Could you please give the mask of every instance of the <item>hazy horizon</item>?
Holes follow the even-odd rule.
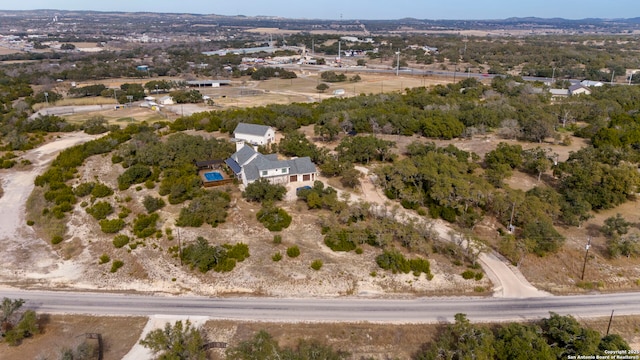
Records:
[[[263,1],[248,0],[241,2],[224,2],[216,1],[208,3],[186,0],[180,2],[164,0],[151,1],[147,0],[135,1],[114,0],[107,2],[95,2],[89,4],[83,0],[52,1],[48,0],[32,0],[3,5],[0,10],[71,10],[137,12],[211,14],[233,16],[237,15],[254,16],[275,16],[287,18],[336,20],[340,19],[349,20],[390,20],[406,18],[441,20],[479,20],[502,19],[514,17],[562,18],[567,19],[602,18],[631,18],[640,16],[640,12],[633,14],[633,8],[640,8],[636,0],[616,0],[614,4],[607,4],[594,0],[567,0],[563,1],[541,0],[534,3],[525,3],[503,0],[489,0],[479,1],[463,0],[447,3],[430,0],[423,1],[409,0],[384,1],[380,0],[354,0],[349,2],[337,0],[327,0],[315,2],[306,2],[279,0]]]

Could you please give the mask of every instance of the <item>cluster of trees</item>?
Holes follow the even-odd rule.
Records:
[[[413,272],[414,276],[418,276],[424,272],[428,279],[431,279],[433,276],[430,271],[430,264],[428,260],[420,258],[406,259],[403,254],[395,250],[385,250],[384,252],[376,257],[376,262],[381,269],[390,270],[394,273],[400,272],[405,273]]]
[[[603,336],[596,331],[582,326],[571,316],[562,316],[551,312],[548,318],[528,323],[510,323],[493,326],[471,323],[465,314],[458,313],[454,317],[454,323],[444,325],[434,340],[423,345],[411,358],[417,360],[456,359],[539,359],[543,360],[564,359],[579,355],[590,356],[605,355],[613,351],[627,351],[632,349],[620,335],[614,334]],[[311,359],[338,360],[351,358],[351,354],[314,339],[299,340],[294,347],[283,347],[265,330],[257,332],[253,337],[227,349],[225,358],[231,360],[260,360],[277,359],[296,360]],[[162,359],[206,359],[205,345],[208,340],[205,332],[200,328],[194,327],[187,319],[186,323],[179,321],[174,324],[166,324],[164,329],[158,329],[149,333],[140,343]]]
[[[24,305],[24,300],[20,299],[13,300],[8,298],[4,298],[0,304],[0,339],[5,341],[12,346],[16,346],[20,344],[22,340],[37,334],[40,332],[36,313],[32,310],[27,310],[23,312],[18,310]]]
[[[253,80],[266,80],[272,78],[289,79],[293,79],[298,77],[294,72],[278,67],[261,67],[250,73],[249,74]]]
[[[77,200],[72,187],[66,183],[75,177],[78,167],[89,157],[94,155],[107,153],[113,150],[120,144],[130,139],[131,134],[140,130],[139,126],[132,125],[123,130],[114,131],[104,137],[79,145],[66,149],[60,153],[52,163],[51,167],[44,173],[36,178],[34,185],[45,188],[44,197],[51,208],[48,207],[43,210],[43,214],[49,216],[49,215],[59,219],[63,218],[65,213],[73,210],[73,206]]]
[[[610,257],[615,258],[620,256],[635,257],[640,256],[640,237],[636,234],[628,234],[631,223],[627,221],[621,214],[617,214],[606,219],[600,230],[607,238],[607,249]]]
[[[249,249],[247,245],[243,243],[238,243],[234,245],[225,244],[221,245],[210,245],[208,241],[202,237],[198,237],[195,243],[190,244],[183,249],[181,254],[183,262],[192,268],[196,268],[203,273],[213,270],[217,272],[227,272],[232,271],[235,267],[237,262],[243,262],[249,255]]]
[[[439,359],[465,359],[470,358],[491,359],[565,359],[573,356],[586,355],[594,356],[608,354],[604,351],[627,350],[631,349],[626,341],[620,336],[616,334],[607,335],[603,337],[596,331],[583,327],[571,316],[563,316],[553,313],[549,317],[537,322],[526,324],[513,323],[499,326],[492,329],[485,326],[472,324],[465,315],[460,313],[455,315],[455,322],[447,326],[435,341],[427,345],[415,355],[414,359],[418,360]]]
[[[182,208],[176,223],[177,226],[186,227],[199,227],[206,223],[215,228],[220,224],[225,222],[231,198],[230,194],[224,191],[199,189],[192,199],[188,206]]]
[[[413,271],[418,275],[424,271],[430,279],[429,262],[425,259],[405,259],[403,255],[392,248],[396,243],[409,250],[428,254],[433,246],[432,240],[435,236],[428,227],[412,223],[403,224],[395,220],[393,213],[389,214],[386,210],[373,207],[367,203],[349,204],[345,201],[338,199],[336,190],[330,187],[325,188],[322,182],[316,181],[312,188],[299,190],[297,195],[299,199],[306,202],[308,209],[325,209],[330,211],[331,215],[320,220],[321,230],[324,235],[324,242],[331,250],[348,252],[354,250],[358,253],[362,252],[361,246],[365,244],[384,249],[384,253],[379,256],[378,265],[385,269],[406,272]]]

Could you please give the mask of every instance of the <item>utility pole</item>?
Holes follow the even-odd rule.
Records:
[[[612,86],[614,82],[615,71],[615,70],[612,71],[611,84]]]
[[[611,326],[614,312],[614,310],[612,310],[608,325],[607,329],[606,336],[608,336],[610,331]]]
[[[47,107],[49,105],[48,100],[48,94],[49,96],[48,92],[44,92],[45,99]]]
[[[509,233],[513,233],[514,230],[514,226],[512,225],[515,212],[515,207],[516,203],[514,202],[512,206],[512,210],[511,214],[510,219],[508,230]]]
[[[581,277],[581,281],[584,280],[584,276],[588,257],[588,253],[590,248],[591,240],[591,236],[590,238],[589,236],[587,245],[585,246],[586,250]]]
[[[396,72],[396,76],[400,75],[399,74],[399,65],[400,57],[400,53],[399,49],[397,50],[395,54],[397,55],[397,61]]]

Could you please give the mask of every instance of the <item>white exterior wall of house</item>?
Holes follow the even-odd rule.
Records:
[[[288,181],[288,176],[278,176],[274,177],[269,177],[268,179],[271,184],[286,184],[290,181]]]
[[[265,170],[261,170],[259,175],[261,176],[259,177],[271,177],[281,175],[281,176],[285,176],[289,174],[289,168],[284,167],[286,168],[281,168]]]
[[[261,145],[265,145],[271,142],[268,137],[269,136],[258,136],[247,134],[238,133],[234,133],[234,138],[243,140],[248,143],[252,144]],[[271,139],[275,139],[275,134],[274,134]]]

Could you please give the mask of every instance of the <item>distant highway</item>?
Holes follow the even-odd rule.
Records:
[[[408,68],[401,68],[397,71],[398,75],[423,76],[429,76],[454,78],[459,81],[469,77],[479,79],[492,79],[499,76],[505,76],[498,74],[478,73],[461,71],[453,72],[454,71],[435,70]],[[387,69],[363,67],[337,67],[325,65],[309,65],[287,64],[281,64],[279,65],[271,65],[284,68],[296,70],[304,69],[310,71],[332,71],[350,73],[375,73],[396,75],[396,69]],[[551,82],[552,78],[544,77],[522,76],[522,80],[534,82],[538,81],[543,82]],[[574,79],[564,79],[576,84],[581,80]]]
[[[221,298],[141,295],[102,293],[13,290],[1,289],[0,297],[26,299],[25,307],[44,313],[64,313],[106,315],[158,315],[207,316],[214,319],[293,322],[316,321],[334,322],[339,321],[353,322],[362,321],[389,323],[429,323],[452,320],[455,313],[465,313],[471,321],[515,321],[547,317],[550,311],[565,315],[570,314],[577,317],[597,317],[608,316],[614,309],[616,315],[640,314],[640,293],[624,293],[600,295],[566,296],[516,299],[460,297],[448,298],[419,298],[410,300],[346,298],[316,299],[244,298]]]

